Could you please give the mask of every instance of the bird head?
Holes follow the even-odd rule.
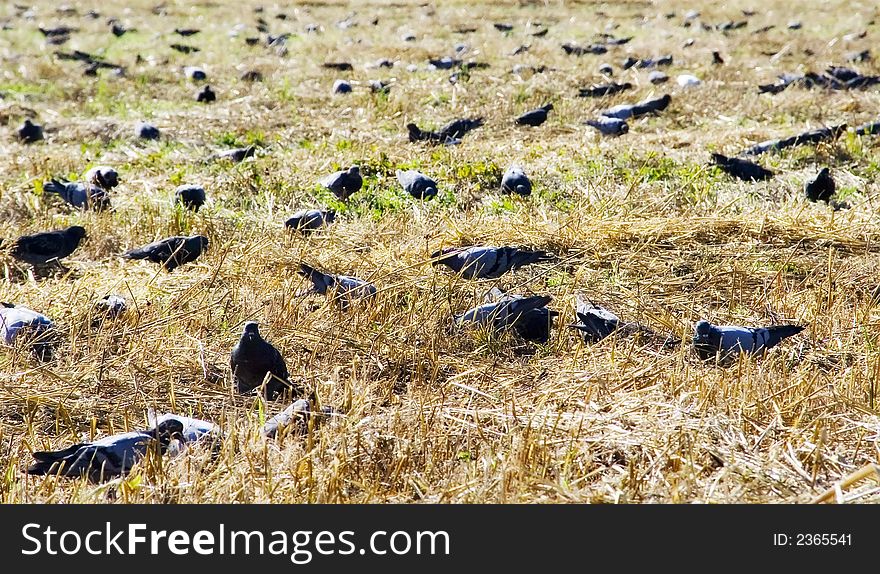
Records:
[[[625,134],[628,133],[629,129],[629,127],[627,123],[625,122],[621,124],[620,128],[620,132],[621,134]]]
[[[95,167],[88,171],[86,178],[88,182],[98,186],[106,190],[112,189],[118,185],[118,173],[113,168],[107,167]]]
[[[325,222],[330,223],[335,222],[336,212],[335,210],[327,210],[324,214],[324,218]]]
[[[527,186],[521,184],[516,186],[516,192],[521,195],[526,195],[528,192]]]
[[[436,195],[437,191],[435,187],[431,186],[429,186],[424,189],[422,193],[422,197],[431,197],[435,195]]]
[[[196,236],[196,237],[199,241],[200,245],[202,249],[206,249],[209,245],[209,241],[208,237],[201,235]]]
[[[695,325],[695,329],[694,342],[707,342],[712,332],[713,328],[712,324],[705,320],[699,320]]]
[[[455,254],[459,250],[454,247],[449,247],[433,252],[431,255],[432,262],[432,266],[436,266],[444,263],[444,260]]]
[[[360,173],[360,169],[358,165],[352,165],[348,170],[348,174],[351,175],[357,175]]]
[[[257,339],[261,338],[259,330],[258,323],[254,321],[249,321],[245,323],[242,334],[242,338],[253,339]]]
[[[66,229],[65,232],[68,236],[78,241],[82,239],[87,237],[85,228],[78,226],[71,226]]]
[[[543,106],[543,108],[545,111],[549,111],[554,109],[554,107],[552,103],[547,103],[547,104]]]

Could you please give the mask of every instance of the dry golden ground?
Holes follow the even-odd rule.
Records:
[[[734,155],[749,144],[825,125],[878,120],[880,92],[790,89],[778,95],[759,95],[755,86],[785,71],[818,71],[876,43],[878,8],[870,2],[789,3],[777,0],[701,6],[702,16],[686,29],[683,15],[698,3],[671,2],[368,2],[165,1],[162,16],[151,11],[159,0],[76,1],[80,15],[95,7],[99,19],[55,15],[56,2],[39,0],[32,20],[18,17],[11,1],[0,12],[14,28],[0,32],[0,238],[81,223],[90,237],[67,261],[70,274],[35,280],[14,260],[3,259],[0,299],[27,305],[52,317],[64,335],[55,361],[40,365],[19,349],[0,349],[0,502],[805,502],[880,456],[878,305],[880,242],[877,139],[847,134],[837,142],[767,154],[758,160],[780,175],[765,183],[741,184],[707,167],[710,150]],[[149,408],[214,419],[227,435],[217,459],[199,447],[160,465],[142,464],[127,478],[106,483],[26,476],[30,453],[143,426]],[[293,376],[314,385],[321,403],[335,406],[343,415],[304,437],[273,441],[260,437],[261,420],[287,406],[234,395],[227,358],[245,320],[259,320],[264,335],[282,351]],[[514,292],[550,293],[560,316],[547,346],[450,329],[450,316],[476,304],[495,285]],[[790,320],[810,327],[763,358],[724,368],[700,364],[688,345],[695,320],[757,326]],[[524,245],[559,253],[559,263],[529,267],[496,281],[468,282],[429,266],[429,254],[442,246],[473,243]],[[652,341],[617,338],[586,346],[569,328],[577,292],[684,343],[670,350]],[[76,176],[97,163],[116,166],[122,179],[109,214],[74,213],[39,192],[48,176]],[[374,281],[381,290],[376,304],[343,314],[319,297],[297,295],[306,285],[295,272],[299,260]],[[206,256],[171,273],[117,257],[124,250],[170,234],[208,234],[213,246]],[[659,116],[636,120],[625,137],[605,140],[581,123],[605,107],[671,93],[671,107]],[[406,142],[404,124],[436,126],[456,117],[477,115],[487,120],[459,146],[434,148]],[[366,187],[344,208],[316,185],[318,177],[354,162],[364,167]],[[307,239],[284,232],[283,221],[298,208],[320,205],[340,207],[340,222]],[[850,209],[838,211],[802,200],[801,185],[828,164]],[[422,205],[399,192],[393,170],[414,165],[441,182],[441,198]],[[127,67],[127,77],[83,77],[81,64],[55,59],[56,49],[95,52]],[[636,90],[601,100],[576,98],[577,88],[601,80],[596,68],[607,60]],[[451,54],[459,41],[471,47],[464,57],[491,64],[451,84],[448,71],[427,70],[427,58]],[[669,53],[675,57],[669,85],[652,86],[645,70],[619,71],[626,54],[652,58]],[[90,303],[109,292],[126,296],[133,310],[119,322],[91,329]],[[558,46],[567,40],[586,45],[605,30],[634,39],[602,56],[567,57]],[[499,197],[498,177],[511,162],[521,164],[537,186],[531,199]],[[211,199],[199,214],[182,213],[170,202],[173,188],[184,181],[202,183]],[[207,106],[193,101],[198,87],[181,75],[183,65],[204,65],[219,101]],[[216,151],[254,141],[263,144],[256,158],[236,165],[203,161]],[[247,46],[260,15],[273,33],[292,32],[285,56],[261,42]],[[46,142],[25,147],[14,140],[15,129],[30,112],[46,127]],[[59,22],[80,28],[64,46],[49,46],[35,27]],[[548,101],[556,106],[540,128],[517,128],[511,118]],[[842,493],[845,501],[880,501],[877,480],[866,479]],[[137,142],[131,132],[138,119],[150,120],[164,132],[160,142]],[[699,26],[741,20],[747,8],[759,11],[745,28],[724,33]],[[677,73],[696,73],[703,85],[685,91],[674,83]],[[370,94],[368,80],[394,78],[388,97]],[[109,33],[109,16],[139,30],[117,39]],[[353,81],[353,94],[333,96],[329,90],[337,77]],[[544,74],[511,75],[516,64],[549,66]],[[206,381],[205,365],[223,368],[222,384]],[[349,61],[353,72],[325,70],[324,61]],[[202,33],[185,39],[171,32],[176,27],[199,27]],[[168,48],[174,42],[202,48],[187,56]],[[262,71],[264,82],[241,82],[242,72]],[[366,68],[381,57],[396,61],[393,68]],[[880,73],[875,61],[857,64],[863,73]],[[498,32],[492,22],[514,23],[512,33]],[[334,23],[352,15],[356,25],[343,30]],[[844,35],[865,30],[866,39],[844,40]],[[712,66],[713,49],[728,63]]]

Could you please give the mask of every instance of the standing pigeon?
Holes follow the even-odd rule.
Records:
[[[412,123],[407,124],[409,136],[409,141],[413,142],[420,141],[430,141],[436,143],[450,143],[460,139],[466,134],[471,131],[482,126],[485,122],[481,116],[476,118],[466,118],[453,120],[435,132],[420,129],[416,124]]]
[[[25,119],[23,125],[19,128],[18,133],[19,139],[24,143],[33,143],[43,139],[43,129],[41,125],[35,124],[29,119]]]
[[[417,199],[430,199],[436,196],[438,185],[434,180],[416,170],[396,170],[396,176],[405,191],[413,197]]]
[[[530,312],[543,308],[553,299],[549,296],[533,296],[505,295],[500,300],[475,307],[454,318],[457,325],[472,323],[491,326],[494,330],[501,330],[512,327]],[[523,329],[528,334],[533,333],[531,329]]]
[[[363,299],[373,297],[377,291],[375,286],[368,282],[351,276],[324,273],[304,263],[301,263],[299,274],[307,278],[312,282],[314,291],[320,294],[331,294],[333,298],[343,309],[347,309],[350,302],[353,298]]]
[[[52,180],[43,183],[43,193],[58,195],[68,204],[74,207],[84,209],[92,209],[96,211],[103,211],[111,207],[110,196],[104,188],[88,183],[63,181],[65,180],[50,179]]]
[[[829,168],[825,167],[819,173],[815,179],[806,183],[804,188],[807,199],[812,202],[821,201],[829,203],[836,190],[836,185],[834,180],[830,174]]]
[[[576,314],[578,322],[570,326],[580,332],[585,342],[590,343],[595,343],[609,336],[616,331],[621,325],[620,319],[611,311],[603,307],[595,305],[579,297],[576,300]]]
[[[532,183],[521,168],[517,166],[512,166],[507,169],[503,175],[501,183],[501,190],[505,193],[515,193],[524,196],[529,196],[532,191]]]
[[[205,85],[196,95],[196,101],[203,103],[210,103],[216,101],[216,94],[209,85]]]
[[[549,103],[541,107],[534,109],[523,114],[516,118],[515,123],[518,125],[526,125],[534,127],[540,126],[542,124],[547,120],[548,112],[553,109],[553,104]]]
[[[209,245],[209,239],[202,235],[186,236],[174,236],[151,243],[124,253],[121,257],[129,259],[146,259],[154,263],[162,264],[166,270],[170,272],[182,265],[196,260]]]
[[[506,273],[526,265],[539,262],[551,261],[555,258],[543,251],[534,251],[510,247],[472,247],[468,248],[446,248],[432,253],[432,265],[436,266],[441,264],[445,265],[466,279],[478,279],[497,278]]]
[[[45,265],[51,261],[57,261],[70,255],[79,245],[82,239],[86,238],[86,230],[80,226],[72,226],[61,230],[37,233],[20,237],[12,244],[11,255],[17,259],[36,266]]]
[[[763,328],[750,328],[738,326],[724,325],[716,326],[703,319],[696,323],[693,344],[698,356],[703,360],[710,360],[718,356],[723,361],[733,359],[741,353],[750,354],[761,354],[767,349],[775,346],[784,339],[800,333],[806,327],[798,325],[782,325]]]
[[[33,352],[41,360],[47,360],[51,359],[53,343],[51,332],[54,326],[52,320],[42,314],[23,306],[18,306],[8,303],[0,303],[0,335],[4,344],[12,346],[19,337],[27,338]]]
[[[259,332],[258,323],[249,320],[245,325],[239,342],[233,347],[230,357],[230,364],[238,393],[246,393],[261,386],[268,377],[265,390],[267,397],[274,398],[286,388],[290,388],[289,375],[285,362],[279,351],[271,344],[263,339]]]
[[[175,191],[175,202],[181,204],[186,208],[198,212],[200,208],[206,201],[206,192],[202,186],[191,184],[185,184],[177,187]]]
[[[285,227],[305,233],[313,231],[331,223],[335,220],[336,212],[332,210],[325,210],[312,209],[308,210],[301,210],[293,214],[285,223]]]
[[[724,172],[734,177],[744,181],[752,181],[765,180],[773,177],[774,173],[753,162],[738,158],[729,157],[713,152],[712,157],[713,162]]]
[[[600,118],[588,120],[584,123],[596,129],[605,136],[619,136],[628,133],[629,127],[625,120],[612,117],[599,116]]]
[[[346,170],[338,171],[331,174],[320,180],[321,185],[327,188],[338,198],[344,201],[362,188],[363,182],[359,166],[353,165]]]

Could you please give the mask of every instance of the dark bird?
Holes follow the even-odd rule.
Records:
[[[423,141],[430,141],[436,143],[445,143],[462,138],[466,134],[471,131],[482,126],[485,122],[481,116],[476,118],[466,118],[453,120],[435,132],[420,129],[416,124],[412,123],[407,124],[410,142]]]
[[[315,292],[325,295],[329,294],[343,309],[347,309],[353,299],[365,299],[374,296],[377,291],[376,287],[369,282],[350,276],[324,273],[305,263],[301,263],[299,273],[311,281]]]
[[[632,88],[632,84],[628,82],[621,84],[612,82],[608,84],[596,85],[586,88],[579,88],[579,97],[603,97],[615,94]]]
[[[372,93],[381,94],[386,94],[390,93],[391,82],[379,80],[370,80],[369,85]]]
[[[532,191],[532,183],[522,169],[517,166],[512,166],[507,169],[503,175],[501,183],[501,190],[505,193],[515,193],[524,196],[529,196]]]
[[[135,134],[137,138],[151,140],[157,140],[160,136],[160,130],[155,126],[147,122],[139,121],[135,127]]]
[[[270,343],[263,339],[259,331],[258,323],[251,321],[245,323],[239,342],[232,349],[230,357],[230,365],[233,375],[237,392],[243,394],[260,387],[266,382],[265,393],[268,398],[273,398],[291,386],[288,369],[280,352]]]
[[[42,125],[34,124],[30,119],[25,119],[22,126],[18,130],[18,138],[24,143],[33,143],[41,140],[44,138]]]
[[[548,112],[553,109],[553,104],[549,103],[541,107],[534,109],[523,114],[516,118],[515,123],[518,125],[526,125],[534,127],[540,126],[542,124],[547,120]]]
[[[702,360],[709,360],[719,357],[722,362],[735,358],[741,353],[755,355],[760,354],[778,344],[784,339],[800,333],[806,327],[798,325],[782,325],[763,328],[751,328],[727,325],[716,326],[704,320],[699,320],[695,326],[695,334],[693,338],[694,349]]]
[[[104,188],[91,183],[72,182],[53,179],[43,183],[43,193],[59,195],[67,204],[80,209],[92,209],[96,211],[103,211],[111,207],[111,202],[109,194]]]
[[[443,56],[445,57],[434,59],[429,59],[429,64],[435,68],[445,70],[451,69],[462,64],[462,60],[452,58],[448,56]]]
[[[293,214],[284,224],[287,228],[299,231],[303,233],[311,232],[331,223],[335,220],[336,212],[332,210],[328,210],[308,209],[309,210],[301,210]]]
[[[586,343],[595,343],[613,334],[621,325],[620,319],[612,312],[604,307],[598,306],[578,296],[576,302],[576,316],[578,321],[570,326],[578,331]]]
[[[247,82],[263,82],[263,74],[258,70],[248,70],[240,75],[240,80]]]
[[[200,51],[200,48],[193,46],[184,45],[176,43],[169,46],[176,51],[186,54]]]
[[[824,167],[813,180],[807,182],[804,187],[805,194],[808,200],[813,202],[822,201],[829,203],[836,190],[836,184],[830,173],[829,168]]]
[[[848,126],[844,123],[833,126],[806,131],[796,135],[781,139],[774,139],[765,141],[755,145],[743,151],[740,155],[759,155],[771,150],[779,150],[798,145],[815,144],[822,141],[837,139],[841,134],[845,132]]]
[[[210,103],[216,101],[216,95],[209,85],[205,85],[196,95],[196,101],[203,103]]]
[[[53,352],[54,341],[53,332],[54,322],[46,316],[23,306],[9,303],[0,303],[0,337],[5,345],[11,346],[15,345],[18,339],[25,340],[36,357],[43,361],[51,360]]]
[[[351,63],[347,62],[326,62],[321,65],[325,68],[332,69],[342,71],[351,71],[354,69]]]
[[[330,190],[339,199],[345,201],[352,195],[361,189],[363,184],[363,179],[361,175],[359,166],[353,165],[347,169],[335,172],[321,179],[320,184]]]
[[[722,65],[725,63],[723,59],[718,51],[713,51],[712,54],[713,60],[713,64],[718,65]]]
[[[492,326],[493,330],[499,331],[513,327],[525,317],[529,316],[528,322],[537,321],[542,317],[528,314],[545,307],[552,300],[552,296],[534,296],[504,295],[498,300],[475,307],[454,318],[456,324],[460,326],[469,323]],[[520,328],[522,332],[539,339],[545,339],[539,327],[534,324],[529,324]],[[549,326],[552,319],[551,313],[548,309],[547,322],[547,338],[549,338]]]
[[[105,166],[95,166],[87,171],[84,178],[87,183],[98,186],[106,190],[111,190],[119,184],[119,179],[118,172],[113,168]]]
[[[133,32],[137,30],[131,28],[127,28],[115,20],[111,22],[111,33],[116,37],[120,37],[129,32]]]
[[[494,23],[493,25],[496,30],[504,32],[508,32],[512,30],[513,29],[513,25],[508,23]]]
[[[344,94],[351,93],[353,90],[352,84],[346,80],[338,79],[334,83],[332,87],[332,93],[337,94]]]
[[[206,201],[206,194],[205,190],[202,186],[191,184],[184,184],[177,187],[175,191],[175,202],[181,204],[186,208],[198,212],[200,208]]]
[[[508,272],[530,264],[555,260],[554,256],[542,251],[534,251],[512,247],[504,247],[478,246],[467,248],[446,248],[435,252],[431,254],[432,266],[445,265],[466,279],[478,279],[497,278]]]
[[[606,53],[608,51],[607,47],[601,44],[591,44],[587,46],[580,46],[570,43],[561,44],[561,47],[565,53],[569,55],[580,56],[587,54],[591,54],[598,55]]]
[[[545,344],[549,341],[553,321],[560,313],[543,306],[522,312],[509,326],[524,340]],[[500,289],[493,287],[486,299],[491,305],[519,299],[519,296],[513,296],[502,293]]]
[[[252,145],[244,148],[236,148],[224,151],[217,154],[213,157],[220,160],[227,159],[234,163],[240,162],[247,158],[255,155],[256,150],[256,146]]]
[[[36,266],[45,265],[52,261],[58,261],[72,254],[86,236],[86,230],[80,226],[71,226],[66,229],[32,234],[20,237],[12,244],[11,255],[17,259]]]
[[[38,27],[38,29],[45,37],[49,37],[68,36],[73,32],[77,32],[79,30],[77,28],[73,28],[66,26],[59,26],[54,28],[48,28]]]
[[[722,171],[734,177],[744,181],[757,181],[769,179],[773,177],[774,173],[753,162],[744,159],[728,157],[717,153],[712,153],[712,160]]]
[[[609,136],[619,136],[628,133],[629,127],[625,120],[614,117],[599,116],[598,118],[585,121],[584,123],[594,128],[604,135]]]
[[[209,241],[207,237],[200,235],[186,236],[172,236],[123,253],[122,258],[141,260],[145,259],[158,264],[162,264],[165,269],[170,272],[181,265],[195,261],[209,245]]]
[[[193,28],[185,29],[175,28],[174,32],[181,36],[186,37],[194,35],[201,31],[198,29],[191,29]]]
[[[636,118],[665,110],[671,101],[671,97],[668,93],[660,98],[645,100],[636,104],[623,104],[615,106],[600,113],[603,116],[625,120],[631,118]]]
[[[183,68],[183,72],[186,77],[194,81],[203,81],[207,79],[207,74],[202,68],[195,66],[187,66]]]
[[[397,170],[396,175],[397,179],[403,188],[408,194],[417,199],[430,199],[436,196],[438,191],[438,185],[436,181],[416,170]]]

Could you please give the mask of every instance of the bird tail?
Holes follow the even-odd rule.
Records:
[[[63,195],[66,187],[63,183],[55,179],[51,179],[50,181],[44,182],[42,188],[44,193],[51,193],[61,195]]]
[[[514,267],[518,267],[534,263],[553,261],[556,259],[555,255],[542,251],[518,251],[514,253],[512,262]]]
[[[775,326],[767,327],[768,335],[765,347],[769,348],[779,344],[782,340],[795,335],[801,332],[805,329],[805,326],[799,325],[781,325]]]
[[[71,457],[75,456],[80,448],[85,444],[76,444],[65,449],[57,451],[38,451],[31,454],[36,461],[27,469],[27,474],[38,475],[44,475],[57,472],[60,465],[66,462],[72,462]]]
[[[508,318],[508,322],[511,323],[518,317],[533,310],[546,306],[552,300],[552,296],[542,295],[535,295],[514,301],[515,307],[510,309],[512,317]]]

